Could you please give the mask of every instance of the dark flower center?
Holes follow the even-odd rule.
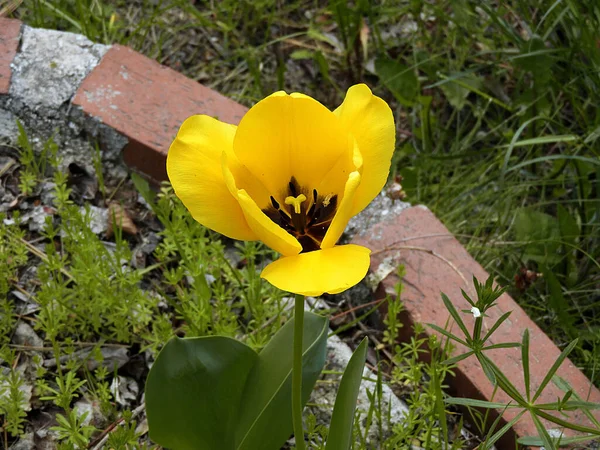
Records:
[[[319,194],[316,189],[308,189],[300,186],[296,179],[292,177],[284,193],[285,203],[281,204],[271,195],[271,206],[262,210],[270,219],[297,239],[303,248],[302,253],[320,249],[320,245],[334,217],[337,207],[337,195],[330,194],[324,196]]]

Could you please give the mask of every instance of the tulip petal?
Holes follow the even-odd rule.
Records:
[[[211,117],[203,115],[196,115],[185,120],[170,148],[167,157],[167,173],[176,194],[190,212],[196,221],[209,228],[231,238],[241,240],[254,240],[258,239],[247,223],[237,199],[232,196],[227,187],[223,176],[221,159],[224,152],[228,147],[232,147],[236,130],[235,126],[221,122]]]
[[[370,249],[361,246],[350,244],[306,253],[302,253],[296,256],[283,257],[270,264],[262,271],[261,276],[276,287],[285,291],[303,295],[318,296],[326,292],[332,294],[338,293],[348,289],[361,281],[367,273],[370,262]]]
[[[350,219],[353,215],[353,210],[357,191],[360,188],[362,176],[357,172],[351,172],[346,183],[343,196],[333,220],[327,231],[321,244],[321,248],[324,249],[333,247],[337,242],[343,233]]]
[[[238,199],[248,224],[252,230],[264,244],[283,255],[288,256],[296,255],[303,250],[298,240],[272,221],[257,205],[244,189],[238,190]]]
[[[395,128],[393,114],[386,102],[372,94],[371,90],[363,83],[349,88],[343,103],[334,112],[348,132],[352,134],[356,140],[363,158],[362,179],[361,184],[357,190],[352,215],[355,215],[362,210],[379,194],[386,182],[388,177],[392,155],[395,147]]]
[[[282,202],[287,194],[287,186],[293,176],[299,185],[310,190],[317,188],[341,158],[347,160],[349,164],[340,164],[341,170],[334,183],[329,183],[328,188],[332,190],[321,194],[341,194],[352,164],[354,139],[342,125],[337,117],[319,102],[305,95],[277,92],[259,102],[246,113],[239,125],[234,141],[234,151],[240,163],[248,169],[264,186],[273,196]]]

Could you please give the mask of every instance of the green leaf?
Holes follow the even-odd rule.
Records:
[[[559,225],[557,219],[547,214],[528,208],[519,208],[516,213],[515,222],[515,229],[516,239],[527,243],[524,247],[524,260],[530,260],[551,265],[560,261],[561,257],[557,252],[559,245],[560,234]]]
[[[278,450],[292,433],[291,388],[293,319],[286,323],[259,354],[240,342],[227,337],[176,338],[170,341],[160,353],[148,377],[146,388],[146,404],[151,438],[162,446],[176,450],[251,449]],[[328,319],[306,312],[304,321],[303,358],[303,403],[307,401],[325,361]]]
[[[548,289],[549,306],[559,319],[561,324],[571,331],[574,323],[574,316],[568,312],[571,306],[563,294],[562,290],[562,286],[553,272],[547,265],[541,265],[540,267]]]
[[[239,405],[248,374],[258,359],[258,355],[250,348],[234,339],[223,337],[201,337],[187,339],[175,338],[168,342],[160,353],[151,370],[147,380],[146,393],[146,406],[151,439],[162,446],[176,450],[225,449],[235,449],[234,435],[231,431],[236,425]]]
[[[485,336],[482,340],[482,342],[486,342],[505,320],[511,315],[512,311],[507,311],[509,312],[504,313],[494,324],[489,330]]]
[[[131,173],[131,179],[133,183],[137,190],[146,202],[147,202],[152,208],[155,202],[155,193],[151,188],[147,180],[135,173]]]
[[[506,424],[499,430],[495,433],[488,439],[486,438],[480,450],[495,448],[493,446],[495,443],[497,441],[512,428],[514,424],[516,424],[527,410],[524,409],[518,413],[511,421]],[[490,428],[490,430],[494,430],[502,418],[504,412],[503,410],[501,415],[500,413]]]
[[[539,419],[535,414],[532,414],[531,417],[534,423],[546,450],[553,450],[557,448],[553,439],[551,438],[546,429]],[[556,442],[558,442],[557,438]]]
[[[576,345],[579,339],[575,339],[563,350],[557,359],[553,364],[540,384],[538,385],[537,390],[532,400],[533,403],[539,397],[558,369],[562,363],[567,357]]]
[[[481,400],[466,398],[454,397],[450,397],[445,399],[445,403],[450,404],[457,405],[474,407],[490,409],[501,408],[516,407],[520,407],[517,405],[506,405],[505,403],[495,402],[490,402]]]
[[[446,365],[453,365],[469,357],[475,353],[475,352],[476,351],[472,350],[467,352],[453,357],[443,361],[442,363]]]
[[[589,434],[585,435],[572,437],[563,437],[560,442],[562,446],[566,446],[571,444],[587,442],[598,438],[598,435]],[[518,443],[522,445],[527,446],[540,447],[544,445],[544,441],[540,437],[536,436],[526,436],[518,439]]]
[[[527,146],[534,145],[542,145],[551,143],[570,142],[579,140],[579,137],[575,135],[551,135],[547,136],[541,136],[533,138],[517,141],[513,143],[501,146],[501,148],[507,148],[512,146],[514,148]]]
[[[293,327],[294,319],[290,319],[275,335],[261,352],[258,360],[248,377],[246,388],[242,397],[241,410],[235,434],[237,444],[236,449],[242,450],[278,450],[292,434],[293,430],[291,402],[291,380],[293,353]],[[303,362],[302,403],[306,403],[325,363],[327,338],[329,326],[327,318],[305,311],[303,341]]]
[[[549,80],[552,75],[551,68],[554,62],[551,54],[557,50],[546,48],[544,41],[540,36],[533,35],[529,40],[523,43],[521,50],[521,54],[512,58],[512,61],[523,69],[532,73],[537,82],[544,84]]]
[[[400,103],[406,106],[411,106],[419,93],[419,83],[414,69],[407,66],[397,61],[384,56],[385,57],[378,57],[375,61],[375,71],[381,81],[392,93]]]
[[[523,335],[522,342],[522,360],[524,380],[525,390],[527,400],[529,401],[531,397],[530,385],[529,348],[529,341],[530,343],[529,334],[529,329],[525,328]]]
[[[352,431],[357,398],[364,368],[368,343],[367,339],[364,338],[353,354],[344,372],[338,391],[332,417],[326,446],[326,450],[349,450],[351,445]]]
[[[462,110],[466,102],[466,100],[469,94],[473,89],[477,90],[481,89],[482,84],[481,79],[472,74],[457,73],[459,74],[450,74],[445,83],[439,85],[444,94],[451,105],[458,110]],[[454,82],[455,79],[461,82]]]
[[[561,236],[564,241],[569,243],[575,245],[577,239],[580,235],[580,230],[577,222],[562,205],[558,204],[557,208],[559,227]]]
[[[305,49],[301,49],[295,51],[290,54],[290,58],[295,60],[308,59],[312,59],[314,55],[314,52],[310,50]]]
[[[444,305],[453,318],[465,336],[465,337],[469,338],[470,334],[464,323],[461,318],[458,312],[446,294],[443,293],[441,294]]]

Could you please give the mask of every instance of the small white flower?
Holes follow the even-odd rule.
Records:
[[[480,311],[477,307],[473,306],[471,309],[472,315],[473,313],[474,318],[477,318],[481,316],[481,312]]]

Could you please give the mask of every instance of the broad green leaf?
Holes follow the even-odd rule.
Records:
[[[184,339],[174,338],[162,349],[149,374],[146,387],[146,405],[150,435],[151,439],[162,446],[176,450],[210,450],[214,449],[233,450],[235,445],[233,430],[236,424],[240,401],[247,377],[258,358],[257,353],[245,345],[233,339],[224,337],[201,337]]]
[[[516,239],[527,243],[524,247],[524,259],[550,265],[559,262],[562,257],[556,252],[559,246],[560,236],[560,232],[557,219],[547,214],[528,208],[519,208],[516,213],[514,228],[515,229]]]
[[[241,409],[235,434],[237,444],[236,449],[243,450],[278,450],[292,434],[293,428],[291,406],[291,380],[293,351],[293,318],[280,329],[261,352],[257,362],[249,374],[241,401]],[[328,319],[306,311],[304,319],[302,402],[306,403],[324,365],[326,356],[326,343],[328,331]]]
[[[211,450],[215,449],[234,450],[246,449],[278,450],[292,434],[291,401],[291,388],[293,319],[282,327],[259,354],[240,342],[226,337],[176,338],[170,341],[160,353],[149,375],[146,387],[146,402],[151,438],[162,446],[175,450]],[[328,319],[305,312],[303,348],[303,403],[307,401],[325,361]]]
[[[525,70],[532,72],[537,83],[545,84],[551,78],[552,74],[551,68],[554,62],[553,57],[550,55],[557,50],[546,48],[544,41],[540,36],[533,35],[528,41],[524,42],[519,55],[512,58],[512,61]]]
[[[571,215],[562,205],[558,204],[557,207],[557,212],[560,232],[563,240],[575,246],[576,239],[580,236],[580,231],[579,226],[577,222]]]
[[[338,391],[333,412],[326,446],[326,450],[346,450],[350,449],[356,403],[365,363],[368,344],[367,338],[364,338],[353,354],[344,372]]]
[[[480,90],[482,85],[481,79],[472,74],[451,74],[448,78],[445,83],[439,85],[450,104],[456,109],[461,110],[466,103],[466,100],[469,94],[473,89]]]
[[[419,169],[412,167],[402,167],[399,172],[403,179],[401,183],[402,187],[407,191],[413,191],[417,189],[418,185]]]
[[[548,303],[553,312],[557,315],[560,320],[560,323],[567,327],[570,331],[574,322],[574,316],[568,313],[571,306],[563,294],[561,285],[554,273],[547,265],[541,265],[540,267],[548,289],[549,297],[548,295],[549,301]]]
[[[419,85],[415,70],[395,60],[385,57],[378,57],[375,61],[375,71],[382,82],[392,93],[400,103],[406,106],[412,105],[418,94],[419,90]]]

